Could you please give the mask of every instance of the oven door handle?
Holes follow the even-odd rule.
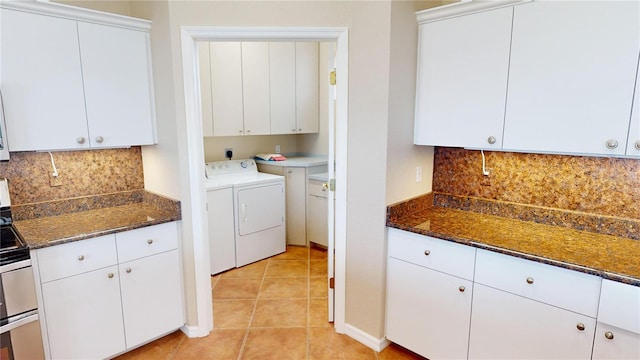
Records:
[[[14,321],[10,321],[9,323],[5,325],[0,327],[0,334],[3,334],[19,327],[38,320],[39,319],[39,315],[37,310],[33,310],[24,314],[18,319]]]
[[[27,259],[25,260],[19,261],[7,264],[7,265],[0,266],[0,274],[15,270],[22,268],[27,267],[32,265],[31,259]]]

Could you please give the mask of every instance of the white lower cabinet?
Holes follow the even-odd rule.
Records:
[[[640,287],[633,286],[612,281],[603,280],[599,308],[597,328],[593,351],[593,360],[610,359],[640,359]]]
[[[603,279],[599,277],[537,262],[401,230],[390,228],[388,234],[386,338],[432,360],[439,359],[640,359],[640,287]]]
[[[120,287],[118,275],[118,269],[116,265],[49,282],[42,284],[42,293],[50,353],[49,359],[101,359],[122,352],[126,349],[121,305],[120,300]]]
[[[449,358],[462,359],[466,358],[469,333],[469,326],[473,285],[470,281],[393,258],[388,260],[387,317],[386,331],[388,339],[430,359],[438,359]]]
[[[99,359],[111,357],[168,333],[184,325],[184,310],[182,280],[176,222],[171,222],[114,234],[35,250],[34,264],[37,268],[36,279],[41,285],[39,293],[42,306],[40,313],[45,342],[45,357],[55,359]]]
[[[469,359],[590,359],[596,319],[482,285],[475,283],[469,343]]]
[[[119,265],[122,300],[122,310],[126,332],[126,343],[128,348],[134,347],[158,336],[176,329],[184,324],[184,316],[182,310],[181,276],[178,249],[166,252],[132,261]]]
[[[307,237],[308,241],[327,247],[328,245],[328,202],[327,195],[328,187],[326,186],[326,182],[310,179],[308,183],[307,216]]]

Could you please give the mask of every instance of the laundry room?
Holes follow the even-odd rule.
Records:
[[[312,41],[214,41],[198,43],[204,159],[206,163],[208,216],[212,275],[236,268],[285,252],[285,246],[314,247],[322,252],[327,250],[329,230],[327,196],[328,190],[329,124],[333,117],[331,74],[335,67],[335,43]],[[251,188],[251,198],[242,195],[244,186]]]

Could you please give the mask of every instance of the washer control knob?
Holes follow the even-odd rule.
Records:
[[[240,165],[242,168],[247,168],[248,166],[247,162],[243,161],[242,162],[241,160]]]

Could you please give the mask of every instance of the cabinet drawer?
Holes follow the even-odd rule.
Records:
[[[389,228],[389,256],[425,267],[469,280],[473,280],[474,266],[475,248],[425,236],[396,229]]]
[[[308,193],[309,195],[327,198],[327,193],[328,189],[327,187],[323,187],[324,182],[317,180],[309,180],[308,187]]]
[[[586,315],[595,318],[597,313],[599,293],[602,280],[598,277],[549,265],[484,250],[478,250],[476,261],[475,282],[528,298]]]
[[[148,256],[177,248],[178,244],[177,233],[177,225],[175,221],[162,224],[141,228],[116,234],[116,240],[118,252],[118,258],[120,263]]]
[[[117,264],[117,258],[114,235],[108,235],[100,237],[48,247],[36,251],[42,283],[90,271]]]
[[[640,287],[625,284],[608,280],[603,280],[598,315],[598,321],[610,325],[638,334],[640,334]]]

